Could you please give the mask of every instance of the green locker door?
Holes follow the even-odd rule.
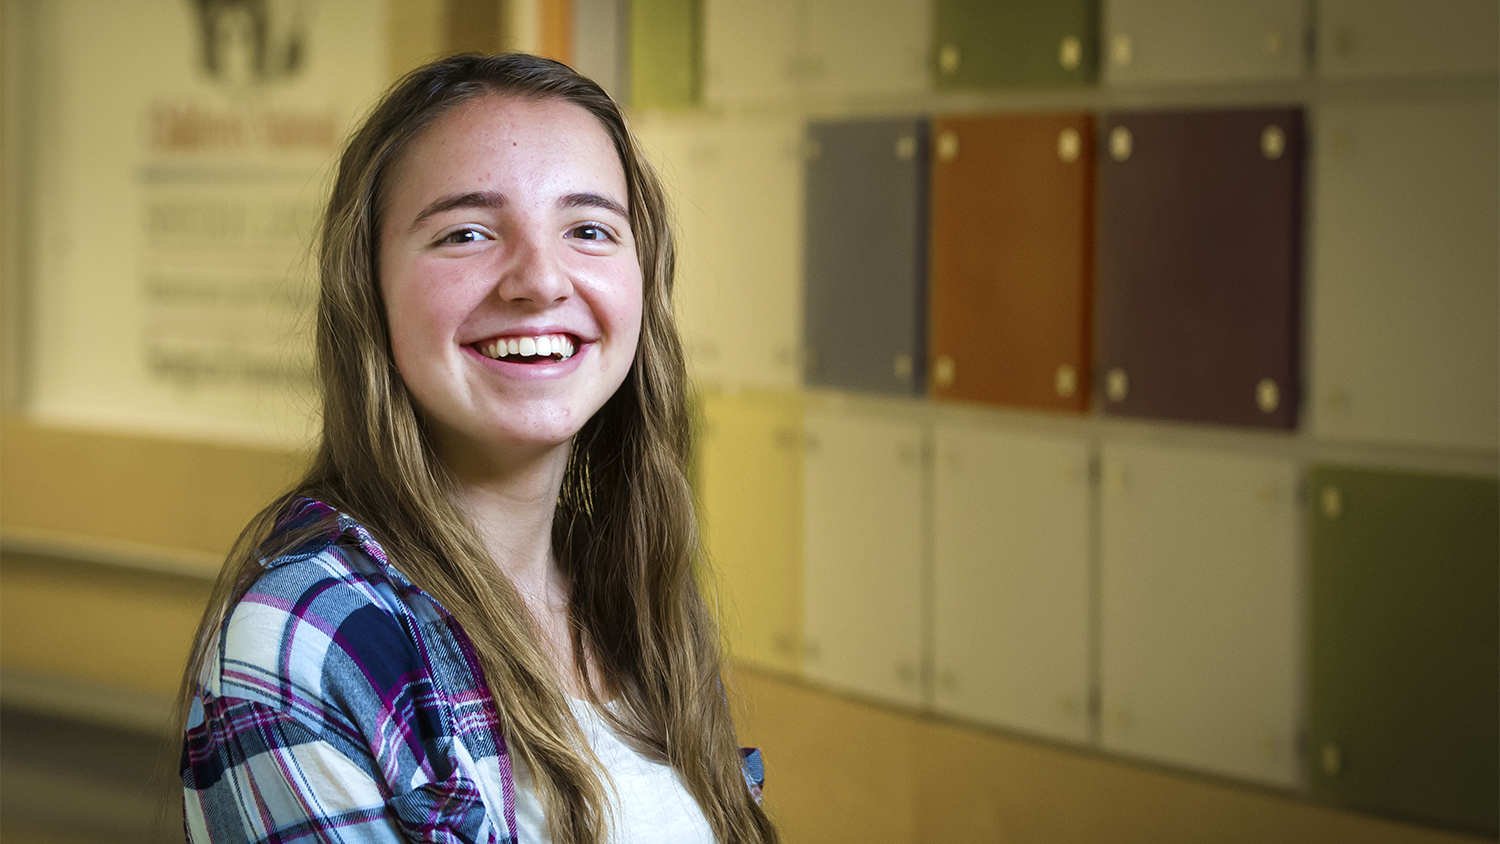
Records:
[[[795,674],[801,671],[802,564],[802,453],[801,449],[802,401],[797,393],[746,392],[733,394],[712,393],[700,395],[700,429],[696,442],[696,488],[705,547],[713,570],[719,620],[733,661]]]
[[[938,91],[984,88],[1091,85],[1098,76],[1098,0],[934,0],[932,61],[934,85]]]
[[[1500,741],[1500,611],[1497,607],[1500,573],[1500,486],[1495,481],[1326,466],[1310,471],[1311,532],[1310,779],[1314,796],[1323,802],[1494,834],[1500,809],[1497,752]]]
[[[632,0],[629,4],[630,30],[630,83],[631,103],[635,109],[695,107],[700,101],[701,71],[701,0]]]

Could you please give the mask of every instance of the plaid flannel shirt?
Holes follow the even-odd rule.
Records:
[[[229,615],[201,675],[187,726],[181,767],[187,839],[198,844],[242,842],[516,842],[516,788],[498,714],[470,642],[453,617],[391,565],[383,549],[362,526],[318,501],[302,500],[281,522],[288,529],[325,521],[330,529],[319,539],[274,560]],[[763,776],[758,751],[743,751],[746,782],[758,800]]]

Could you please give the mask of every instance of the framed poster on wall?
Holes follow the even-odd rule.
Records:
[[[312,248],[318,216],[343,137],[386,82],[387,12],[384,0],[48,0],[29,9],[22,103],[29,181],[22,211],[27,217],[26,411],[38,423],[284,447],[304,445],[315,428],[311,335],[316,269]]]

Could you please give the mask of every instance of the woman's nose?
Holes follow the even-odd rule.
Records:
[[[566,298],[571,294],[572,281],[562,260],[561,249],[542,235],[525,235],[516,240],[510,257],[502,271],[496,291],[502,300],[517,303],[528,302],[537,306],[545,306]]]

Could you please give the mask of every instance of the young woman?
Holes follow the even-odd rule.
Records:
[[[662,189],[613,102],[596,85],[556,62],[524,55],[462,55],[414,71],[389,92],[344,150],[322,228],[317,353],[324,395],[322,440],[307,476],[253,520],[232,552],[202,625],[184,683],[186,827],[191,841],[774,842],[778,835],[759,806],[759,756],[738,749],[722,684],[717,630],[694,581],[698,550],[686,467],[689,439],[684,362],[672,319],[673,246]]]

